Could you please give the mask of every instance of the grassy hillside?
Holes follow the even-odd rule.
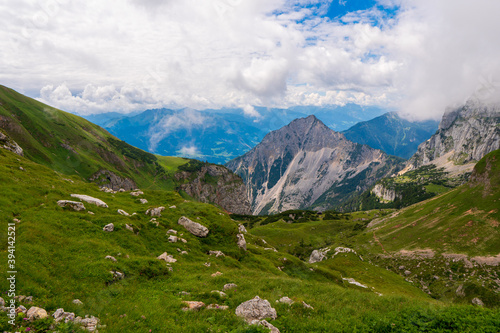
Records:
[[[86,180],[101,169],[108,170],[124,178],[132,178],[139,187],[157,189],[173,189],[174,185],[168,171],[176,171],[166,165],[178,165],[188,162],[184,159],[174,158],[163,159],[161,163],[156,156],[129,145],[115,138],[102,128],[87,121],[80,117],[56,109],[20,94],[4,86],[0,86],[0,128],[23,148],[25,156],[31,160],[67,175],[78,175]]]
[[[33,304],[22,304],[28,308],[33,305],[42,307],[51,313],[61,307],[80,316],[91,315],[99,317],[103,326],[99,332],[262,332],[262,328],[250,327],[234,314],[235,307],[257,295],[270,301],[277,311],[279,318],[271,322],[283,332],[399,332],[432,330],[472,332],[479,327],[488,333],[499,329],[499,311],[469,306],[447,306],[432,299],[397,275],[350,255],[315,264],[307,264],[289,253],[266,250],[260,237],[246,233],[248,252],[236,246],[238,224],[225,213],[210,205],[185,200],[173,192],[147,190],[139,197],[149,200],[145,205],[128,192],[108,193],[99,191],[96,185],[83,182],[76,176],[68,177],[0,148],[0,181],[2,188],[0,215],[3,230],[7,230],[7,223],[16,219],[16,246],[17,294],[34,296]],[[86,210],[79,212],[57,206],[58,199],[70,199],[72,193],[87,194],[103,200],[110,206],[106,209],[85,202]],[[210,232],[207,238],[196,238],[176,223],[180,216],[186,216],[208,227]],[[229,310],[182,311],[182,300],[227,305]],[[33,322],[25,321],[20,316],[17,331],[44,332],[52,322],[48,320]],[[145,214],[146,208],[160,206],[168,207],[157,220],[158,226]],[[174,228],[187,242],[169,243],[166,231]],[[222,289],[225,283],[236,283],[238,288],[227,291],[226,298],[210,291]],[[6,232],[2,231],[0,261],[7,262]],[[155,258],[166,251],[179,261],[169,265]],[[274,302],[284,295],[296,301],[292,306]],[[69,324],[58,326],[59,332],[76,332],[78,328]],[[344,278],[353,278],[369,286],[364,288],[348,283]],[[0,330],[13,330],[2,314]],[[210,249],[225,252],[224,258],[207,255]],[[125,275],[124,279],[115,279],[109,271],[119,271]],[[104,232],[103,226],[112,222],[116,231]],[[124,216],[117,213],[119,208],[138,215]],[[6,291],[8,287],[6,279],[0,281],[0,290]],[[305,309],[301,301],[311,304],[315,309]],[[84,305],[73,304],[72,299],[80,299]],[[104,257],[108,255],[116,257],[116,263]],[[132,226],[133,232],[126,229],[125,224]],[[221,276],[210,276],[219,271]],[[177,249],[188,252],[182,255]]]

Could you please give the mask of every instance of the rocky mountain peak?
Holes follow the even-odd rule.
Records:
[[[227,163],[227,167],[242,177],[248,189],[248,194],[254,214],[276,213],[290,209],[316,207],[322,209],[330,205],[333,201],[337,202],[345,199],[354,192],[363,190],[377,179],[394,171],[399,162],[390,158],[382,151],[351,142],[345,138],[343,134],[333,131],[312,115],[305,118],[296,119],[289,124],[268,134],[259,144],[246,154]]]
[[[500,148],[500,104],[485,103],[477,99],[470,99],[461,107],[448,109],[444,114],[438,130],[430,139],[420,145],[417,151],[409,161],[406,171],[417,168],[423,165],[434,164],[439,167],[443,167],[449,172],[453,174],[462,173],[471,171],[475,163],[488,153],[492,151]]]

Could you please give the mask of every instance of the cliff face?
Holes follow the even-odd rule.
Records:
[[[377,180],[396,171],[400,164],[400,160],[390,157],[383,152],[366,146],[354,143],[346,139],[343,134],[332,131],[314,116],[295,120],[288,125],[267,135],[260,144],[246,154],[227,163],[227,167],[242,177],[247,186],[248,194],[254,214],[260,214],[280,212],[291,209],[308,208],[314,207],[324,209],[332,207],[357,191],[364,191]]]
[[[218,165],[205,164],[198,170],[182,171],[176,174],[176,178],[182,183],[179,189],[185,192],[192,197],[202,202],[215,204],[232,213],[239,214],[251,214],[250,204],[248,200],[246,187],[241,178],[233,173],[225,167]]]
[[[412,169],[432,163],[453,173],[459,173],[471,171],[474,164],[487,154],[492,151],[500,148],[500,105],[487,105],[475,100],[469,100],[465,105],[457,109],[449,110],[444,114],[438,130],[430,139],[420,145],[417,152],[410,160],[408,164],[408,169]]]
[[[401,194],[397,194],[395,190],[396,189],[387,188],[385,187],[381,184],[376,184],[372,190],[371,192],[377,196],[382,202],[392,202],[397,198],[401,199]]]

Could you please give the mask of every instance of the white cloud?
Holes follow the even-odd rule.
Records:
[[[178,152],[179,156],[190,158],[196,158],[201,156],[201,155],[197,147],[195,146],[185,146],[187,147],[182,147]]]
[[[170,115],[166,115],[158,119],[154,119],[151,123],[151,127],[149,128],[150,136],[148,150],[153,152],[156,150],[159,143],[170,134],[175,131],[181,130],[187,130],[188,132],[196,128],[206,128],[213,125],[211,118],[206,116],[201,112],[190,109],[184,109],[186,110],[177,111]]]
[[[242,108],[244,115],[254,118],[261,118],[262,116],[253,106],[249,105],[246,105],[242,107]]]
[[[119,0],[74,2],[63,0],[8,0],[0,3],[0,19],[3,27],[0,32],[0,82],[23,92],[40,91],[40,100],[65,110],[84,114],[109,111],[127,112],[160,107],[215,108],[225,106],[257,105],[264,106],[316,105],[353,103],[395,106],[417,118],[439,118],[446,106],[462,102],[477,90],[492,96],[490,87],[500,80],[500,21],[496,17],[500,10],[500,2],[488,0],[379,0],[380,5],[400,4],[401,10],[395,18],[386,17],[378,8],[349,13],[339,22],[323,17],[332,1],[308,0],[245,0],[123,1]],[[247,115],[255,114],[248,108]]]

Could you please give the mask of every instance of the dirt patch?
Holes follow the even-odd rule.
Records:
[[[496,266],[500,265],[500,254],[499,254],[495,256],[477,256],[472,258],[472,261],[474,261],[478,263],[479,264],[492,266]]]
[[[435,252],[431,249],[423,249],[419,250],[413,250],[415,251],[407,250],[400,250],[397,254],[402,257],[406,257],[412,259],[420,259],[427,258],[429,259],[434,257],[435,256]]]
[[[498,221],[491,219],[489,219],[488,222],[492,227],[498,227],[500,224]]]

